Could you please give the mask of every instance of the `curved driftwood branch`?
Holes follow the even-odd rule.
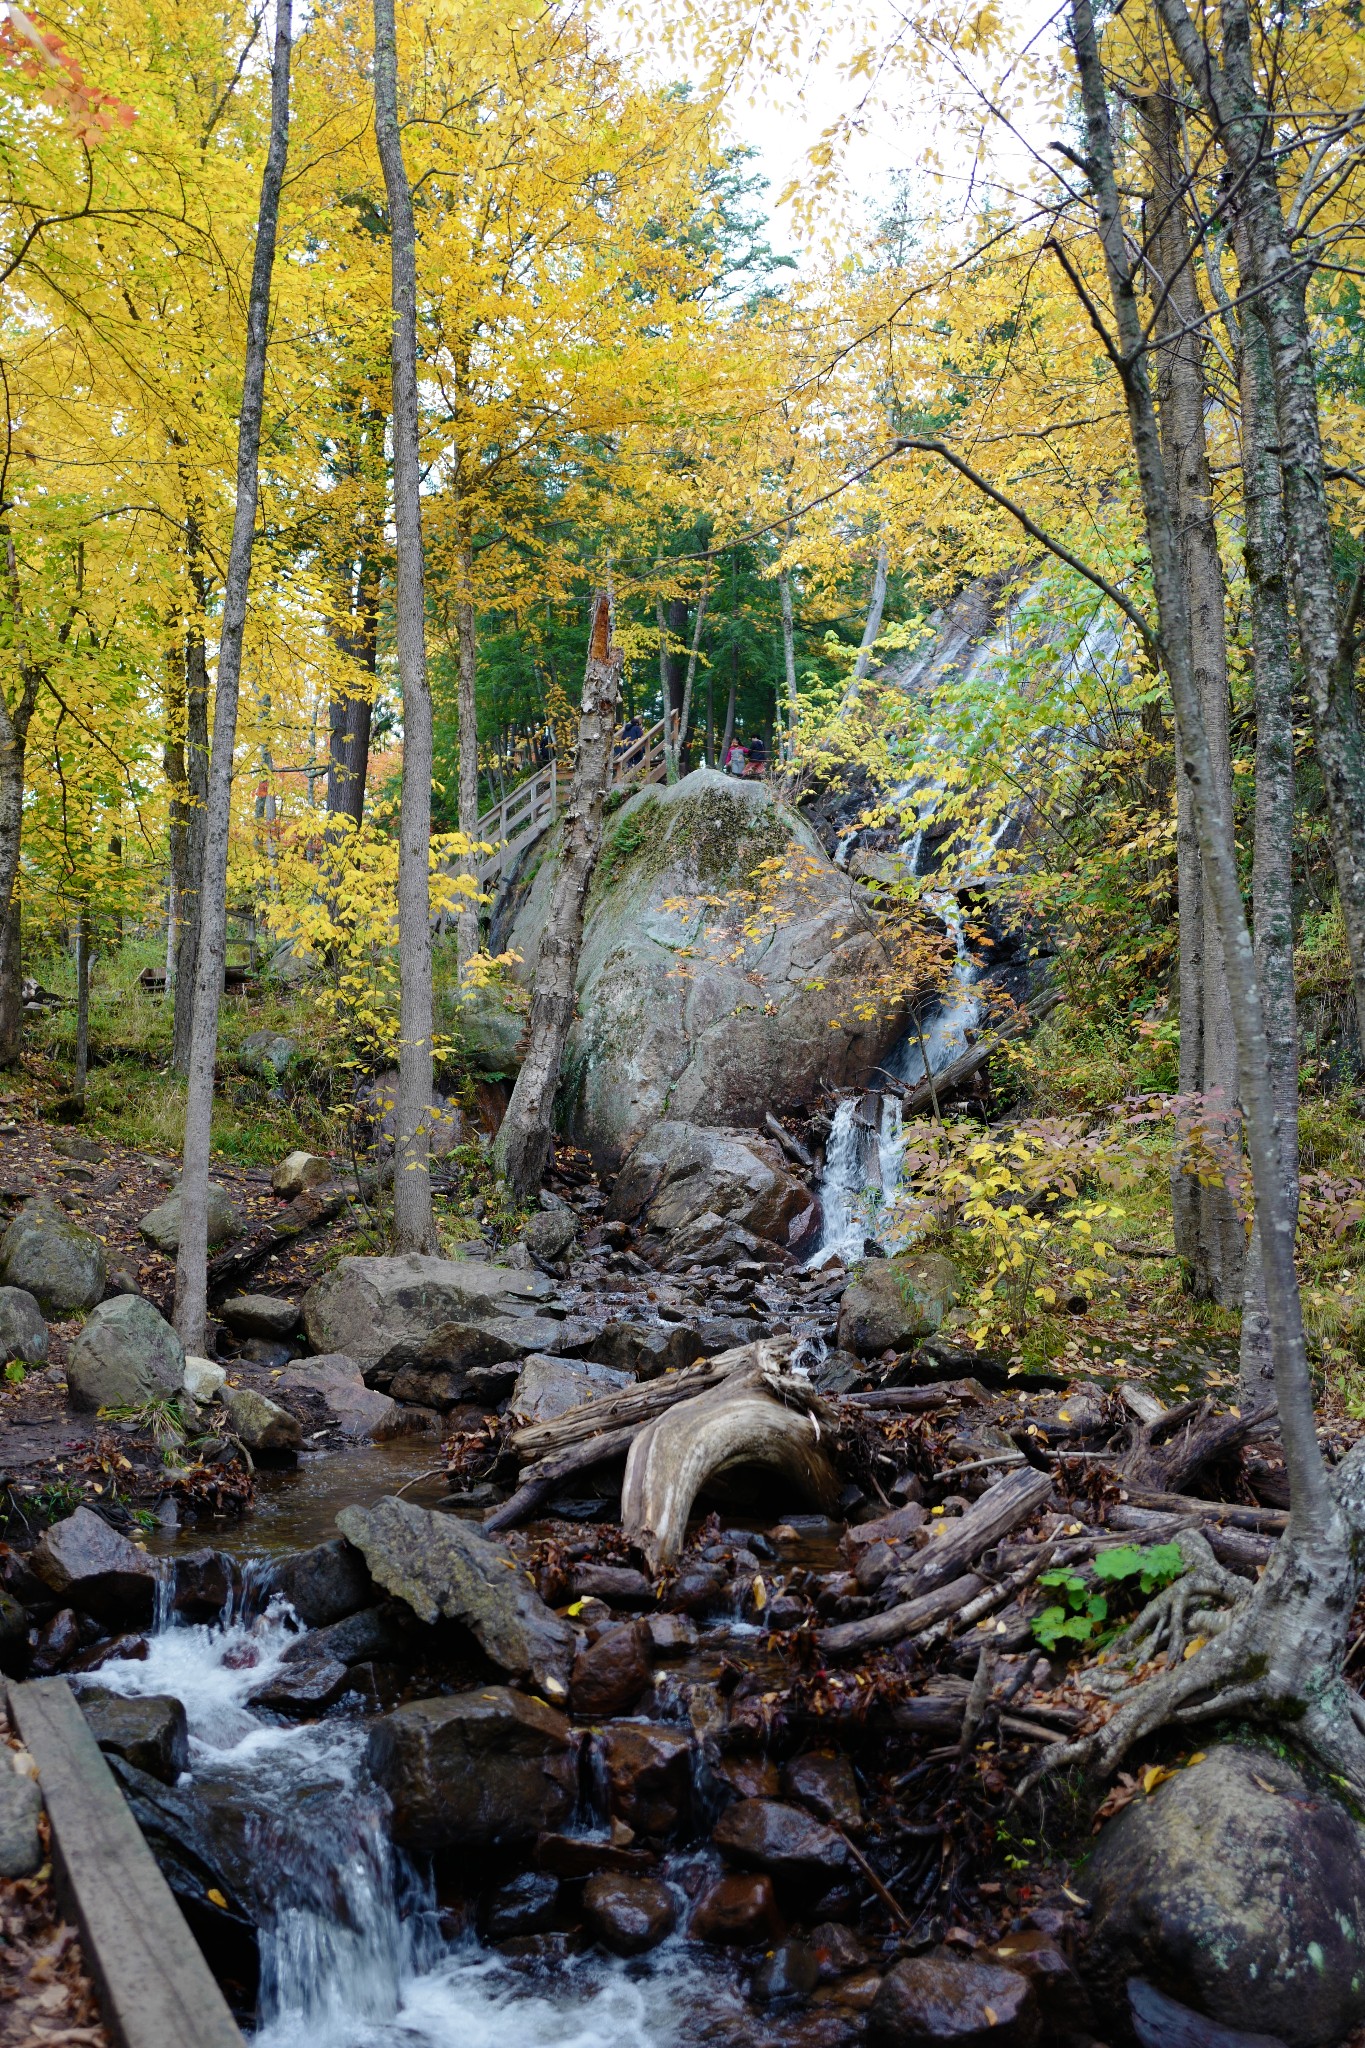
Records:
[[[644,1555],[652,1572],[676,1560],[682,1548],[689,1512],[702,1485],[723,1471],[745,1465],[766,1465],[783,1473],[801,1493],[826,1512],[836,1505],[842,1482],[823,1444],[820,1424],[805,1406],[785,1406],[779,1395],[790,1386],[794,1398],[809,1402],[810,1392],[761,1371],[672,1407],[638,1434],[628,1454],[622,1494],[622,1524],[625,1535]]]

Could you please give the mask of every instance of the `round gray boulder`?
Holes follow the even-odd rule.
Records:
[[[279,1087],[297,1056],[296,1042],[286,1035],[267,1030],[260,1030],[246,1035],[239,1049],[237,1063],[241,1073],[266,1081],[271,1087]]]
[[[1279,2038],[1290,2048],[1333,2048],[1365,2021],[1365,1831],[1332,1795],[1279,1755],[1249,1746],[1224,1745],[1129,1805],[1104,1829],[1086,1877],[1093,1903],[1093,1931],[1084,1967],[1093,1995],[1125,2039],[1132,1981],[1149,1984],[1224,2027]]]
[[[105,1292],[107,1269],[104,1249],[97,1238],[74,1222],[51,1196],[38,1196],[23,1205],[0,1240],[0,1275],[10,1288],[24,1290],[33,1297],[45,1315],[63,1317],[95,1307]]]
[[[163,1253],[172,1254],[180,1249],[182,1189],[175,1187],[169,1196],[141,1219],[139,1229],[145,1239]],[[208,1242],[211,1248],[230,1242],[241,1235],[244,1227],[242,1216],[225,1190],[217,1184],[210,1183],[208,1190]]]
[[[69,1350],[66,1369],[69,1394],[75,1407],[91,1410],[115,1406],[135,1407],[182,1392],[185,1383],[185,1353],[178,1335],[144,1297],[128,1295],[115,1297],[96,1308]]]
[[[46,1364],[49,1350],[49,1330],[33,1294],[22,1288],[6,1286],[0,1288],[0,1364],[15,1360],[26,1365]]]

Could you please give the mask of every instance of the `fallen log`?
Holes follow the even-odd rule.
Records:
[[[636,1434],[628,1455],[622,1491],[622,1533],[643,1554],[652,1573],[676,1560],[682,1549],[692,1503],[707,1481],[738,1466],[765,1465],[780,1471],[815,1507],[828,1514],[837,1504],[842,1481],[823,1445],[820,1422],[810,1410],[820,1404],[808,1387],[759,1364],[706,1393],[673,1406]]]
[[[905,1090],[902,1099],[902,1116],[915,1115],[927,1108],[937,1109],[937,1105],[949,1093],[964,1086],[984,1065],[994,1051],[1050,1014],[1062,1000],[1060,992],[1050,991],[1006,1023],[980,1040],[964,1054],[934,1075]]]
[[[635,1424],[604,1432],[542,1460],[526,1469],[516,1490],[506,1501],[486,1515],[481,1526],[488,1532],[503,1531],[526,1519],[566,1481],[626,1453],[637,1432]]]
[[[962,1573],[984,1552],[1013,1531],[1052,1496],[1051,1476],[1030,1466],[1014,1470],[991,1486],[960,1518],[935,1524],[929,1542],[912,1557],[898,1579],[898,1586],[915,1596]]]
[[[901,1603],[880,1613],[830,1627],[818,1632],[816,1639],[819,1650],[826,1658],[839,1658],[890,1646],[950,1616],[956,1615],[985,1590],[985,1580],[974,1574],[965,1574],[915,1599]]]
[[[1228,1526],[1279,1535],[1288,1526],[1289,1515],[1283,1510],[1208,1500],[1183,1494],[1151,1492],[1128,1489],[1128,1505],[1158,1513],[1196,1515],[1206,1520],[1217,1520]]]
[[[604,1431],[642,1427],[679,1402],[691,1399],[745,1369],[779,1368],[795,1347],[795,1337],[781,1336],[741,1346],[658,1379],[594,1398],[550,1422],[529,1425],[512,1433],[510,1445],[520,1462],[531,1463],[553,1456]]]
[[[917,1388],[880,1389],[846,1395],[844,1399],[864,1412],[931,1412],[966,1398],[957,1382]]]
[[[1137,1421],[1128,1447],[1114,1459],[1115,1470],[1129,1488],[1176,1496],[1211,1461],[1245,1441],[1247,1436],[1275,1413],[1271,1403],[1244,1414],[1215,1414],[1211,1400],[1185,1403],[1149,1421]]]
[[[280,1215],[261,1226],[244,1242],[221,1253],[208,1263],[207,1282],[210,1297],[220,1296],[282,1247],[331,1222],[347,1203],[349,1196],[347,1189],[331,1187],[320,1190],[306,1190],[291,1200]]]

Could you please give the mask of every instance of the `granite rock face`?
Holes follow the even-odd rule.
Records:
[[[396,1257],[344,1258],[310,1290],[304,1301],[305,1328],[317,1353],[344,1353],[366,1369],[388,1358],[396,1369],[407,1357],[419,1354],[429,1339],[445,1325],[476,1326],[531,1313],[554,1294],[554,1283],[539,1271],[520,1271],[475,1260],[453,1260],[410,1254]]]

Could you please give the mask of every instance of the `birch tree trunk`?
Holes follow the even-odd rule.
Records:
[[[888,574],[888,537],[884,527],[880,536],[867,617],[859,650],[844,701],[845,709],[851,704],[858,685],[866,678],[871,666],[875,644],[880,633],[885,604]]]
[[[254,538],[270,297],[280,199],[288,145],[292,0],[277,0],[269,146],[263,178],[248,308],[244,375],[240,410],[235,509],[224,594],[201,886],[201,927],[196,970],[181,1187],[181,1234],[176,1277],[175,1324],[187,1352],[202,1354],[206,1338],[208,1197],[213,1091],[226,946],[226,894],[233,766],[244,631]]]
[[[18,886],[27,736],[41,680],[32,670],[23,675],[19,697],[12,709],[0,688],[0,1066],[12,1065],[19,1057],[22,1035],[22,925]],[[11,579],[13,575],[13,551],[10,543]]]
[[[1232,800],[1229,694],[1223,583],[1207,451],[1203,311],[1197,291],[1177,109],[1160,93],[1138,103],[1152,180],[1150,251],[1159,303],[1155,326],[1160,348],[1158,395],[1160,433],[1187,592],[1193,669],[1214,773],[1230,815]],[[1181,1094],[1193,1096],[1199,1105],[1178,1131],[1172,1162],[1172,1192],[1177,1244],[1187,1263],[1194,1295],[1233,1308],[1241,1303],[1246,1234],[1229,1181],[1241,1151],[1237,1065],[1222,948],[1198,852],[1191,797],[1179,784],[1177,847],[1185,865],[1181,877]],[[1213,1181],[1208,1171],[1208,1152],[1227,1164],[1228,1176]],[[1184,917],[1195,915],[1195,888],[1201,900],[1188,949]],[[1186,1030],[1193,1028],[1196,1042],[1186,1047]]]
[[[1253,939],[1264,1004],[1284,1201],[1298,1217],[1298,1035],[1293,956],[1292,850],[1294,822],[1293,668],[1287,582],[1287,551],[1276,428],[1272,363],[1260,305],[1254,298],[1242,311],[1239,360],[1245,551],[1250,608],[1256,723],[1253,889]],[[1260,1403],[1274,1370],[1258,1232],[1253,1231],[1248,1255],[1240,1349],[1239,1396],[1242,1403]]]
[[[700,646],[711,582],[711,566],[709,561],[698,600],[691,643],[689,651],[675,746],[675,760],[677,773],[681,774],[685,765],[686,751]]]
[[[478,745],[476,685],[477,677],[477,619],[472,593],[472,550],[467,541],[462,549],[461,563],[464,591],[457,608],[458,661],[458,829],[472,842],[478,838]],[[477,902],[473,897],[462,899],[457,915],[457,965],[461,976],[479,950],[480,916]],[[477,866],[472,860],[466,871],[477,881]]]
[[[78,911],[76,954],[77,994],[77,1012],[74,1069],[71,1095],[73,1106],[79,1105],[77,1113],[83,1115],[87,1088],[89,1037],[90,923],[88,906],[83,903]]]
[[[176,912],[172,1071],[185,1078],[189,1072],[197,964],[203,921],[203,883],[209,791],[208,669],[202,610],[205,594],[202,570],[197,570],[191,557],[191,586],[198,607],[196,617],[187,624],[185,638],[185,737],[183,757],[184,779],[178,794],[181,868],[176,880]]]
[[[429,1122],[433,1085],[430,884],[431,788],[433,760],[432,708],[425,658],[425,605],[420,492],[419,405],[416,360],[416,252],[414,219],[398,121],[396,37],[393,0],[375,0],[375,126],[390,216],[392,279],[393,484],[396,539],[396,631],[404,726],[398,886],[400,978],[400,1052],[395,1124],[394,1233],[398,1251],[431,1252],[436,1245],[429,1173]]]
[[[786,695],[787,727],[786,740],[783,750],[784,758],[790,761],[794,756],[799,717],[799,706],[794,648],[794,620],[792,595],[789,573],[784,568],[779,574],[779,586]]]
[[[1247,262],[1242,291],[1254,289],[1269,349],[1274,382],[1286,525],[1297,615],[1299,648],[1325,790],[1336,871],[1352,971],[1359,1039],[1365,1053],[1365,740],[1356,690],[1338,662],[1340,628],[1317,396],[1316,366],[1305,303],[1311,265],[1293,255],[1277,181],[1277,148],[1268,111],[1256,83],[1247,0],[1224,0],[1222,63],[1214,57],[1182,0],[1158,0],[1159,11],[1181,63],[1211,117],[1231,172],[1229,184]]]
[[[612,608],[608,593],[598,592],[594,598],[574,772],[563,828],[562,852],[538,959],[529,1021],[527,1051],[493,1149],[494,1160],[518,1200],[526,1202],[539,1186],[551,1148],[553,1111],[565,1047],[576,1006],[576,981],[586,901],[602,844],[604,799],[611,777],[622,659],[612,642]]]

